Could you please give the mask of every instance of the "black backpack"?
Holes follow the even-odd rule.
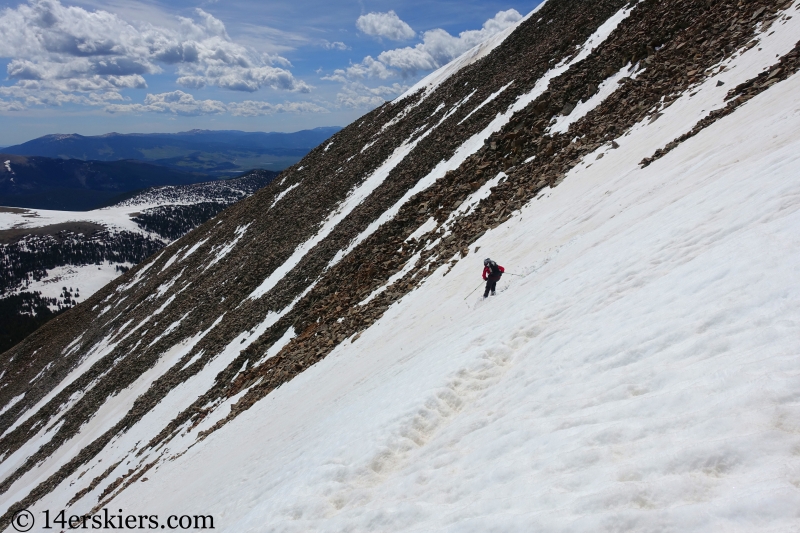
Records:
[[[496,262],[492,261],[490,261],[488,266],[489,266],[491,273],[492,276],[501,276],[502,274]]]

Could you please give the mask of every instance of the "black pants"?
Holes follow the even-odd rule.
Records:
[[[496,284],[498,280],[489,278],[487,280],[484,294],[484,298],[488,297],[490,290],[492,294],[494,294],[496,289]]]

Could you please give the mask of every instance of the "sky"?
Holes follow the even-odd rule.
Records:
[[[379,0],[344,2],[309,0],[262,2],[254,0],[163,1],[112,0],[108,1],[30,0],[26,2],[0,0],[0,67],[7,73],[0,83],[0,146],[14,145],[46,134],[65,133],[95,135],[113,132],[174,132],[195,129],[236,129],[248,131],[292,131],[323,126],[344,126],[386,100],[390,101],[427,74],[529,13],[541,0],[408,0],[402,3]]]

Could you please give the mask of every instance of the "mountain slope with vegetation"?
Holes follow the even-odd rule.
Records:
[[[157,187],[148,189],[107,208],[83,213],[16,209],[0,209],[0,344],[0,351],[9,349],[50,319],[83,301],[103,286],[173,241],[216,215],[232,204],[252,194],[272,181],[276,174],[269,171],[252,171],[239,178],[190,185]]]

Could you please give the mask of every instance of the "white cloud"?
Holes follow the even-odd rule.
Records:
[[[369,87],[359,82],[346,82],[340,91],[337,95],[337,104],[341,107],[360,109],[364,108],[369,109],[374,108],[383,104],[388,99],[398,96],[407,90],[408,86],[395,83],[390,86]]]
[[[399,83],[374,87],[366,85],[371,80],[389,80],[393,78],[407,78],[415,75],[420,71],[430,71],[440,67],[499,32],[519,22],[523,18],[515,9],[499,12],[483,24],[481,30],[467,30],[454,37],[441,28],[423,32],[421,44],[384,51],[375,58],[368,55],[360,62],[343,69],[338,69],[320,79],[341,83],[342,87],[337,95],[337,104],[342,107],[359,108],[375,108],[388,99],[403,93],[408,87]],[[357,25],[362,32],[380,37],[397,38],[402,34],[398,23],[408,27],[404,38],[413,36],[413,30],[400,20],[393,11],[387,13],[371,13],[358,18]]]
[[[370,56],[366,56],[361,63],[351,65],[346,69],[336,69],[332,75],[322,77],[323,80],[332,81],[347,82],[353,80],[359,80],[369,78],[387,79],[396,76],[396,73],[388,69],[384,63],[376,60]]]
[[[231,103],[227,106],[230,113],[235,116],[256,116],[269,115],[277,113],[327,113],[329,110],[310,102],[292,102],[280,104],[273,104],[266,102],[249,100],[239,103]]]
[[[75,104],[93,106],[103,106],[115,101],[125,100],[119,93],[106,91],[96,92],[70,93],[55,89],[42,88],[41,84],[36,81],[24,81],[10,87],[0,87],[0,110],[9,110],[18,111],[29,107],[40,106],[56,107],[66,104]]]
[[[234,102],[226,104],[217,100],[197,100],[190,94],[178,90],[170,92],[147,95],[143,104],[112,104],[105,107],[106,111],[113,114],[132,113],[161,113],[185,116],[193,116],[229,113],[234,116],[259,116],[280,113],[323,113],[328,111],[324,108],[310,102],[291,102],[279,104],[273,104],[266,102],[249,100],[242,102]]]
[[[312,87],[295,78],[288,69],[291,65],[288,60],[277,55],[263,54],[235,42],[230,38],[222,21],[201,9],[196,9],[194,18],[179,17],[171,29],[150,23],[132,24],[105,10],[88,11],[82,8],[62,5],[59,0],[31,0],[27,3],[0,12],[0,57],[10,59],[7,68],[8,78],[30,94],[14,97],[29,101],[36,91],[74,93],[103,91],[116,94],[122,89],[147,87],[146,76],[162,73],[167,65],[176,70],[178,84],[187,88],[198,88],[210,85],[232,90],[253,92],[265,87],[292,92],[308,92]]]
[[[17,101],[7,101],[0,99],[0,112],[18,112],[23,111],[27,108],[23,104]]]
[[[344,43],[338,41],[334,42],[330,42],[326,40],[322,41],[322,45],[325,49],[332,50],[350,50],[351,48]]]
[[[397,41],[413,39],[417,33],[406,23],[400,19],[394,11],[390,11],[387,13],[381,13],[373,12],[359,17],[356,22],[356,27],[365,34]]]
[[[498,12],[495,16],[484,23],[482,29],[461,32],[457,37],[451,35],[441,28],[423,32],[422,41],[413,47],[403,47],[382,52],[376,59],[370,56],[365,57],[362,62],[343,69],[336,70],[333,75],[327,76],[322,79],[338,81],[370,78],[384,80],[397,76],[409,77],[420,71],[430,71],[440,67],[499,32],[519,22],[523,18],[515,9]]]
[[[105,110],[110,113],[141,113],[146,112],[167,113],[185,116],[190,116],[214,114],[220,114],[226,112],[227,108],[224,103],[216,100],[197,100],[191,95],[177,89],[171,92],[156,94],[147,94],[143,104],[114,104],[106,106]]]
[[[481,30],[469,30],[460,33],[458,37],[453,36],[441,29],[436,29],[425,32],[422,38],[423,42],[418,44],[414,47],[407,47],[383,52],[378,56],[378,60],[391,68],[397,69],[406,74],[413,74],[419,71],[433,70],[442,66],[497,33],[517,23],[523,18],[515,9],[499,12],[493,18],[486,21]]]

